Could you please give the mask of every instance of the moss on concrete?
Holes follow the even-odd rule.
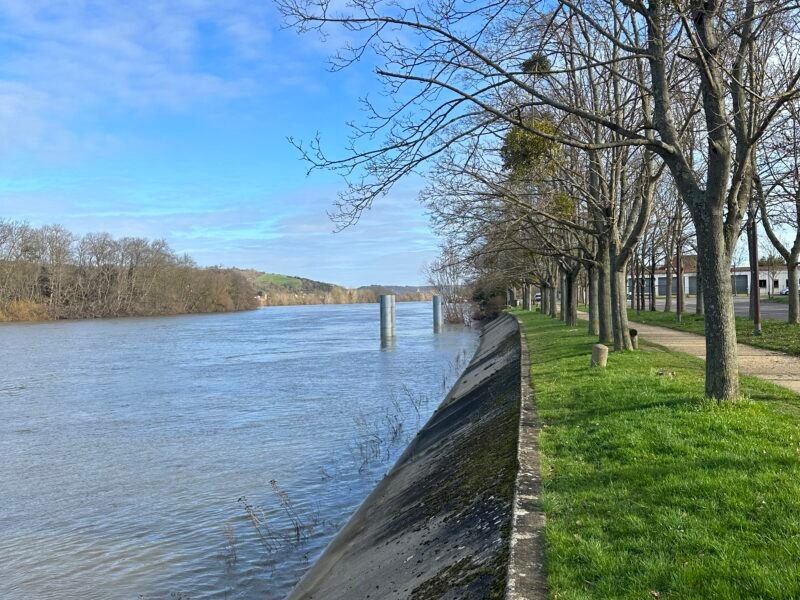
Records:
[[[520,374],[519,333],[514,317],[506,316],[485,327],[481,347],[458,383],[399,460],[291,595],[289,599],[352,600],[379,598],[385,600],[503,599],[507,573],[514,485],[517,471],[517,442],[520,408]]]

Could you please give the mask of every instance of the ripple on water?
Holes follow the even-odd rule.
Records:
[[[235,314],[53,323],[0,327],[0,449],[0,598],[167,598],[172,593],[185,593],[194,598],[279,598],[287,592],[387,469],[443,396],[443,378],[452,383],[455,363],[471,355],[478,342],[476,332],[456,327],[436,336],[431,330],[429,304],[398,304],[398,338],[392,349],[380,349],[376,305],[284,307]],[[401,383],[430,400],[414,407]]]

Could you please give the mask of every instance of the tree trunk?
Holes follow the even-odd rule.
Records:
[[[559,318],[561,321],[565,321],[566,315],[566,279],[565,272],[559,268],[559,277],[560,299],[560,307]]]
[[[730,282],[730,256],[725,247],[722,218],[711,209],[707,209],[696,221],[699,257],[703,276],[703,291],[705,306],[706,365],[705,392],[707,396],[721,400],[735,400],[739,394],[739,385],[736,338],[736,331]]]
[[[640,305],[640,310],[645,310],[645,285],[646,279],[645,260],[644,246],[642,248],[639,265],[639,283]]]
[[[615,351],[633,350],[628,328],[626,288],[627,281],[626,274],[627,260],[623,261],[614,252],[611,259],[613,268],[611,281],[612,311],[612,328],[613,342]]]
[[[611,263],[608,242],[601,238],[598,243],[598,261],[601,265],[598,269],[598,306],[599,342],[603,344],[611,344],[613,340],[612,330],[613,330],[612,308]]]
[[[555,279],[552,286],[549,287],[550,296],[549,307],[550,314],[551,318],[558,318],[557,301],[557,279]]]
[[[667,257],[666,274],[666,290],[664,312],[672,312],[672,266],[671,257]]]
[[[630,271],[630,280],[626,279],[626,287],[625,291],[626,295],[626,302],[627,300],[627,295],[630,294],[630,309],[635,309],[636,307],[635,303],[638,296],[636,279],[638,271],[635,256],[634,255]]]
[[[651,254],[650,277],[650,311],[656,311],[656,302],[657,286],[655,274],[656,268],[656,263],[655,246],[654,242],[651,246]]]
[[[800,238],[800,232],[795,232],[795,237],[791,247],[791,251],[787,249],[774,232],[766,207],[763,188],[760,180],[756,180],[756,187],[764,230],[773,246],[779,253],[786,263],[789,280],[787,286],[789,291],[788,300],[788,323],[797,324],[800,317],[800,309],[798,297],[798,281],[797,277],[799,248]],[[795,214],[800,218],[800,198],[795,196]]]
[[[615,269],[612,275],[612,314],[614,351],[633,350],[628,328],[626,286],[626,274],[624,266],[619,270]]]
[[[523,305],[523,310],[527,311],[531,311],[531,300],[530,285],[526,283],[522,287]]]
[[[597,267],[593,266],[588,269],[589,288],[588,289],[588,302],[589,318],[588,333],[592,336],[598,336],[600,331],[599,322],[599,276]]]
[[[748,217],[746,228],[750,269],[749,318],[754,322],[754,333],[758,335],[761,331],[761,320],[759,276],[757,229],[755,217],[755,213],[751,211]]]
[[[756,301],[760,294],[759,283],[758,267],[757,246],[754,246],[754,237],[755,233],[753,230],[752,213],[749,214],[745,229],[748,249],[749,269],[750,283],[749,288],[748,317],[755,322],[756,306]]]
[[[540,286],[540,310],[541,314],[548,314],[549,310],[549,295],[548,286],[542,282]]]
[[[699,256],[697,257],[696,274],[696,299],[695,314],[700,315],[704,314],[704,306],[702,288],[702,268],[700,263]]]
[[[793,260],[787,263],[787,269],[789,281],[788,287],[789,291],[788,301],[789,305],[788,314],[788,322],[792,324],[798,324],[800,321],[800,294],[798,278],[798,263]]]
[[[683,267],[682,242],[679,237],[677,244],[677,249],[676,253],[677,259],[676,264],[677,276],[676,299],[676,321],[681,322],[684,309],[684,276]]]
[[[572,327],[577,327],[577,279],[579,272],[578,268],[573,270],[564,272],[564,288],[562,292],[564,299],[564,320],[566,325]]]

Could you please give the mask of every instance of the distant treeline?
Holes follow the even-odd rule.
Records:
[[[250,309],[260,305],[254,287],[240,271],[234,269],[198,268],[190,257],[176,255],[163,239],[153,241],[135,237],[114,238],[105,232],[78,236],[57,225],[34,228],[24,223],[0,220],[0,320],[34,320],[221,312]]]
[[[357,288],[346,288],[333,284],[321,282],[300,277],[275,274],[251,270],[239,271],[254,285],[263,306],[372,303],[377,302],[381,294],[395,294],[398,302],[431,300],[432,294],[429,288],[420,289],[407,287],[399,288],[390,288],[376,285]]]
[[[368,288],[348,289],[335,286],[331,292],[303,292],[275,291],[263,293],[261,302],[263,306],[305,305],[322,304],[341,304],[376,303],[381,293],[391,293],[390,291],[381,292]],[[431,294],[423,292],[406,292],[395,295],[398,302],[417,301],[431,300]]]

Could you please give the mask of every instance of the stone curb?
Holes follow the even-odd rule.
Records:
[[[544,538],[545,515],[541,503],[541,483],[539,445],[540,425],[536,417],[535,396],[530,384],[530,364],[527,340],[522,322],[517,318],[520,333],[521,387],[521,406],[518,445],[518,456],[519,468],[515,485],[506,594],[506,600],[545,600],[548,596],[545,565]]]

